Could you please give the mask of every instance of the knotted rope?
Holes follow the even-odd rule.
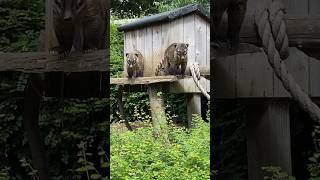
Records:
[[[255,16],[255,22],[257,26],[259,35],[262,40],[264,50],[268,57],[268,61],[274,71],[276,75],[281,81],[285,89],[290,93],[292,97],[304,111],[308,113],[309,115],[315,122],[320,123],[320,109],[301,88],[296,82],[292,76],[287,70],[286,66],[282,60],[287,58],[289,54],[288,51],[288,38],[285,31],[284,14],[285,13],[281,3],[273,1],[269,7],[265,9],[261,12],[257,12]]]
[[[193,63],[190,67],[190,71],[192,76],[195,83],[198,88],[207,99],[210,100],[210,96],[202,86],[200,83],[201,76],[200,72],[199,65],[198,63]]]

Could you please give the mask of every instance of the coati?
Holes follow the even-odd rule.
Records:
[[[129,78],[134,77],[141,77],[143,76],[144,66],[144,58],[141,53],[137,50],[133,50],[132,52],[128,53],[126,53],[126,67],[128,75]]]
[[[242,23],[245,16],[247,5],[247,0],[211,0],[212,4],[212,9],[211,18],[213,21],[212,25],[215,26],[211,28],[213,32],[211,34],[211,39],[213,42],[213,46],[217,48],[218,46],[219,48],[221,43],[220,43],[218,39],[217,30],[218,29],[221,22],[222,18],[224,12],[227,11],[228,17],[227,43],[230,49],[238,49],[239,45],[239,35]]]
[[[164,62],[167,70],[170,75],[176,75],[181,74],[179,75],[184,75],[185,70],[187,65],[188,58],[187,57],[187,53],[189,44],[185,43],[172,43],[165,51],[164,58]],[[181,64],[181,68],[180,66]]]
[[[58,42],[59,46],[51,48],[51,51],[56,52],[63,57],[71,51],[72,47],[79,52],[89,52],[93,51],[97,49],[106,49],[106,34],[107,22],[106,18],[107,4],[106,0],[54,0],[53,7],[53,25]]]

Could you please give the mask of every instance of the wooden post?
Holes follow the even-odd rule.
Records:
[[[197,114],[201,116],[201,94],[197,93],[192,93],[194,94],[187,94],[187,114],[188,118],[187,127],[190,128],[191,128],[192,122],[192,116],[193,114]]]
[[[132,127],[131,127],[127,118],[125,114],[123,104],[122,97],[123,91],[123,87],[121,85],[117,88],[119,88],[117,94],[118,95],[117,99],[118,105],[120,116],[121,119],[123,119],[128,130],[132,131]]]
[[[46,159],[44,148],[40,136],[39,119],[40,107],[42,98],[43,88],[41,85],[41,80],[39,74],[32,74],[25,89],[25,95],[23,109],[23,118],[24,128],[26,132],[32,157],[32,162],[34,169],[39,170],[39,179],[46,180],[50,179],[49,175],[48,166]]]
[[[249,180],[263,179],[264,173],[261,167],[270,166],[279,166],[290,175],[292,174],[291,158],[290,133],[289,103],[290,102],[282,100],[271,100],[266,102],[265,101],[261,101],[253,103],[249,110],[247,126],[247,145],[248,167],[248,174]]]
[[[159,84],[149,84],[148,87],[148,89],[150,104],[152,118],[152,122],[154,130],[154,133],[155,137],[162,137],[167,141],[168,141],[167,126],[165,111],[164,102],[161,94],[162,86]]]

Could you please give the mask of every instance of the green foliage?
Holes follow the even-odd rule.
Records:
[[[35,0],[30,0],[26,1],[22,0],[6,0],[0,2],[0,51],[7,52],[24,52],[28,51],[35,50],[37,46],[37,38],[41,29],[43,29],[44,25],[44,11],[43,1]]]
[[[190,4],[192,4],[196,3],[200,4],[209,11],[210,7],[210,1],[208,0],[166,0],[162,1],[156,0],[129,0],[125,1],[121,0],[111,0],[111,14],[120,18],[130,18],[141,17],[162,12],[171,10],[180,7]]]
[[[208,0],[167,0],[163,1],[158,1],[154,3],[157,7],[158,5],[159,12],[163,12],[171,10],[184,6],[191,4],[199,4],[203,6],[209,13],[210,9],[210,1]]]
[[[314,180],[319,179],[320,175],[320,161],[319,163],[320,157],[320,153],[313,153],[313,156],[309,158],[310,162],[308,165],[308,171],[310,172],[310,176],[311,176],[310,180]]]
[[[217,141],[213,144],[212,153],[216,160],[214,166],[217,171],[217,175],[222,175],[230,176],[234,179],[246,179],[247,171],[247,163],[246,136],[246,106],[240,103],[226,102],[222,102],[220,103],[216,102],[214,109],[214,122],[211,126],[213,133],[214,140]]]
[[[264,179],[269,180],[295,180],[295,178],[287,174],[289,173],[282,171],[283,170],[279,167],[271,166],[267,166],[269,167],[262,167],[262,171],[263,170],[269,173],[271,175],[269,176],[265,176]]]
[[[132,132],[128,131],[124,132],[117,131],[116,125],[111,127],[111,162],[110,166],[111,170],[111,179],[209,179],[210,169],[209,157],[210,141],[210,129],[209,124],[205,123],[200,117],[195,117],[194,120],[195,124],[193,129],[189,130],[169,124],[169,135],[170,145],[160,139],[155,139],[153,136],[152,127],[147,125]]]
[[[320,178],[320,153],[318,147],[309,159],[310,163],[308,165],[307,163],[307,168],[310,174],[310,176],[309,180],[319,180]],[[320,126],[314,126],[314,131],[312,132],[312,136],[316,147],[319,146],[320,130]]]

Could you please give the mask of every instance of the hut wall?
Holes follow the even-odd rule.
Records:
[[[144,77],[155,76],[155,71],[158,65],[163,58],[166,48],[171,44],[175,42],[180,42],[189,43],[188,54],[188,67],[191,63],[198,62],[202,66],[209,67],[210,59],[209,61],[210,53],[210,24],[200,17],[194,14],[192,14],[167,23],[159,24],[135,30],[125,32],[124,45],[124,54],[135,49],[139,50],[145,58]],[[193,81],[192,77],[188,78],[182,79],[177,82],[172,84],[170,88],[171,92],[199,92]],[[205,79],[201,79],[201,83],[206,90],[210,91],[209,81]],[[127,77],[126,68],[124,68],[124,75]],[[126,67],[126,60],[123,65]]]

